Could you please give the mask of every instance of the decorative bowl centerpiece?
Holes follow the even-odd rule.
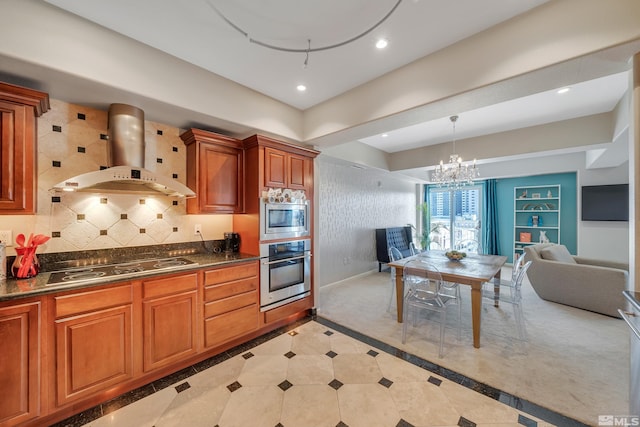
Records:
[[[454,250],[445,253],[446,256],[449,260],[454,261],[459,261],[462,259],[466,257],[466,253]]]

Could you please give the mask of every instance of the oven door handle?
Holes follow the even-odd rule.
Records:
[[[636,337],[640,339],[640,331],[633,323],[630,318],[631,317],[635,317],[636,315],[632,312],[627,312],[620,309],[618,309],[618,311],[622,318],[627,324],[636,336]]]
[[[306,258],[311,256],[309,253],[308,255],[304,255],[293,257],[281,259],[273,261],[263,261],[262,265],[269,265],[279,263],[296,260]]]

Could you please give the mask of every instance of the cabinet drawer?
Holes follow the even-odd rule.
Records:
[[[264,320],[265,324],[281,320],[289,316],[297,314],[307,309],[311,308],[311,297],[306,297],[306,298],[296,301],[268,311],[264,312]]]
[[[143,282],[143,298],[151,298],[179,293],[197,289],[197,273],[191,273],[191,274],[148,280]]]
[[[253,277],[251,278],[243,279],[206,287],[204,293],[204,301],[208,302],[230,297],[231,296],[253,291],[256,291],[258,287],[258,277]]]
[[[205,346],[207,348],[222,344],[232,339],[253,331],[257,329],[259,316],[257,304],[216,316],[205,320],[204,329],[205,327]]]
[[[128,285],[111,288],[84,292],[54,297],[55,305],[55,316],[58,318],[85,312],[103,309],[110,307],[125,305],[132,302],[132,295],[131,286],[127,284]]]
[[[258,275],[258,263],[256,262],[206,271],[204,273],[204,285],[206,286],[213,285],[239,279],[246,278]]]
[[[258,304],[258,293],[254,291],[232,296],[227,298],[221,299],[211,302],[206,303],[204,307],[204,317],[207,318],[225,313],[254,304]]]

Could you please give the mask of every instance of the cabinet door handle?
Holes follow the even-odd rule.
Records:
[[[301,259],[312,256],[310,254],[308,255],[304,255],[293,257],[281,259],[273,261],[263,261],[262,265],[268,265],[285,262],[293,260]]]

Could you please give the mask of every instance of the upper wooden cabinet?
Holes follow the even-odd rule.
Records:
[[[266,146],[264,153],[265,174],[264,181],[265,187],[276,188],[284,188],[306,190],[311,184],[311,165],[313,159]]]
[[[36,210],[37,182],[36,175],[36,142],[37,136],[35,119],[50,109],[48,94],[41,92],[4,83],[0,83],[0,214],[34,214]]]
[[[195,198],[187,199],[187,213],[191,214],[210,213],[242,213],[244,208],[243,176],[244,164],[244,154],[241,141],[221,135],[196,129],[191,129],[180,136],[187,146],[187,184],[196,194]]]
[[[305,147],[287,143],[260,135],[254,135],[244,140],[248,164],[255,165],[259,171],[263,171],[263,175],[254,177],[254,181],[248,180],[247,185],[254,185],[257,177],[257,187],[250,190],[261,191],[267,188],[285,188],[303,190],[311,193],[313,188],[313,159],[318,155],[318,151]]]

